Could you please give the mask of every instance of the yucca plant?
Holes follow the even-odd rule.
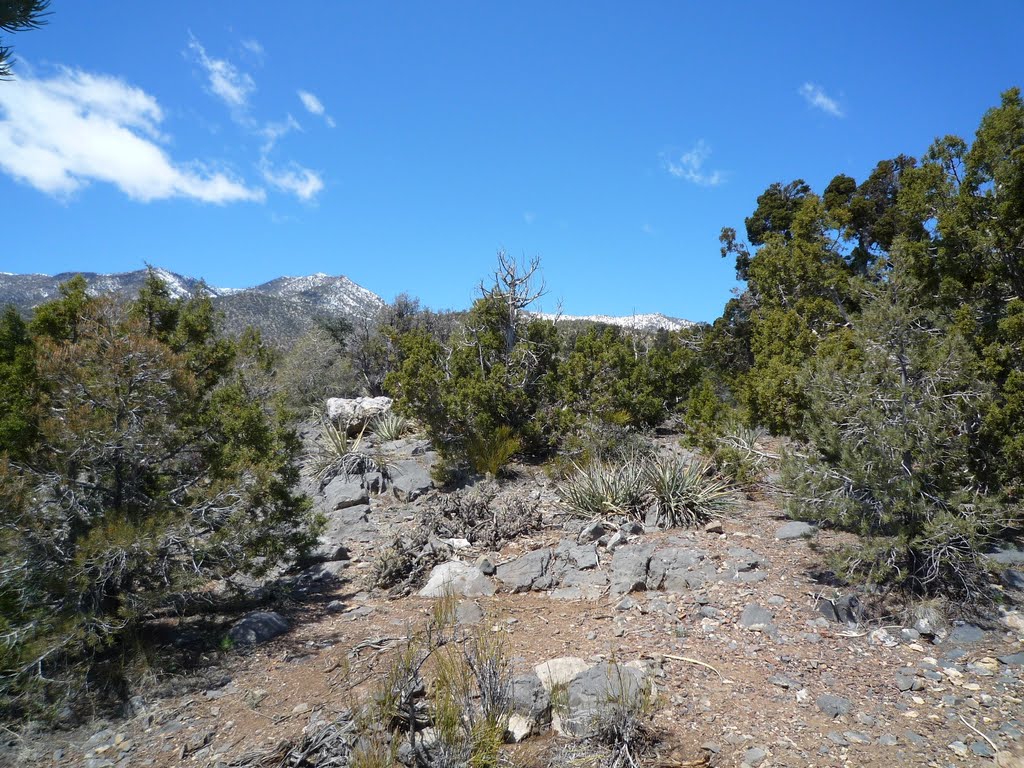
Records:
[[[355,475],[364,475],[369,472],[379,472],[387,476],[389,463],[386,456],[380,453],[370,453],[362,450],[365,427],[354,437],[349,437],[346,427],[338,427],[328,417],[320,417],[321,434],[318,441],[320,449],[315,461],[315,473],[322,485],[339,474],[343,474],[347,477]]]
[[[671,527],[682,527],[695,525],[724,512],[734,503],[733,491],[729,483],[716,473],[711,462],[704,459],[687,462],[676,456],[658,456],[648,462],[645,468],[645,477],[650,500],[656,509],[659,521]]]
[[[586,516],[623,515],[638,518],[642,517],[647,491],[645,476],[645,459],[640,453],[634,453],[620,463],[594,462],[584,467],[574,464],[576,470],[557,490],[563,501],[575,511]]]
[[[393,411],[388,411],[377,416],[371,424],[371,431],[382,441],[387,442],[399,440],[411,431],[411,425],[408,419]]]

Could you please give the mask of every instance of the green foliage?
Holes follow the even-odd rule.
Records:
[[[412,426],[408,419],[393,411],[389,410],[375,418],[370,425],[371,432],[382,440],[387,442],[401,439],[412,430]]]
[[[811,396],[806,427],[811,442],[806,457],[789,456],[782,475],[790,494],[788,506],[792,516],[828,523],[860,534],[864,540],[846,559],[846,572],[877,584],[887,584],[916,595],[951,594],[976,599],[987,594],[987,565],[982,553],[991,545],[993,535],[1014,522],[1017,513],[988,488],[979,473],[978,437],[981,418],[991,397],[991,386],[977,378],[977,361],[969,345],[956,333],[942,333],[943,319],[919,306],[920,288],[897,260],[886,267],[887,281],[875,285],[849,340],[855,354],[824,355],[807,367],[806,384]]]
[[[12,458],[24,458],[38,434],[36,403],[41,394],[35,362],[35,348],[25,323],[12,306],[8,306],[0,317],[0,444]]]
[[[295,555],[311,542],[304,501],[290,494],[296,482],[298,441],[270,400],[270,358],[255,335],[233,340],[218,337],[209,299],[170,303],[160,286],[149,282],[139,303],[89,298],[79,278],[62,287],[62,298],[39,308],[31,324],[31,344],[18,343],[19,354],[32,353],[32,374],[38,381],[30,416],[34,437],[0,456],[0,593],[7,641],[0,676],[2,707],[30,707],[27,694],[34,684],[55,694],[80,673],[101,670],[103,658],[129,652],[127,642],[154,613],[185,604],[193,591],[210,580],[235,571],[258,574]],[[7,315],[4,328],[17,327]]]
[[[13,2],[9,1],[0,4],[0,30],[7,32],[19,32],[38,29],[45,24],[50,0],[17,0]],[[12,49],[8,46],[0,45],[0,80],[12,77],[13,73],[11,67],[13,62]]]
[[[647,461],[643,454],[637,453],[620,462],[608,462],[598,461],[582,467],[577,464],[575,473],[564,479],[558,487],[558,495],[573,511],[586,516],[624,516],[642,520],[648,496],[649,488],[646,475]]]
[[[668,527],[690,527],[704,522],[727,511],[734,505],[733,489],[728,482],[718,475],[710,461],[706,460],[684,461],[677,456],[659,455],[647,462],[646,473],[648,496],[657,512],[659,522]]]
[[[496,477],[504,470],[508,463],[521,446],[521,442],[510,427],[503,425],[499,425],[489,432],[472,434],[469,438],[466,451],[468,462],[475,472]]]

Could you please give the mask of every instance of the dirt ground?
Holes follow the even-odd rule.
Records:
[[[732,547],[743,546],[765,557],[767,577],[757,583],[712,582],[690,594],[634,593],[627,602],[609,594],[597,600],[557,601],[545,593],[499,594],[476,599],[484,614],[483,629],[505,636],[517,673],[555,657],[576,656],[590,661],[648,659],[658,668],[653,725],[661,740],[650,763],[667,766],[702,760],[713,766],[847,766],[954,766],[996,764],[987,752],[1019,750],[1024,740],[1024,668],[997,660],[1023,651],[1020,635],[994,620],[981,637],[964,644],[900,637],[901,624],[864,623],[856,627],[825,621],[816,607],[818,599],[840,594],[816,579],[824,551],[836,544],[840,537],[823,531],[813,540],[780,541],[774,534],[785,521],[769,497],[743,501],[723,522],[723,532],[679,531],[648,534],[643,540],[684,536],[718,560]],[[261,646],[222,654],[217,663],[229,683],[147,702],[145,711],[132,718],[93,724],[76,732],[20,735],[20,764],[107,766],[228,766],[238,755],[298,737],[315,713],[329,716],[352,706],[379,677],[404,639],[429,618],[433,601],[419,597],[392,598],[369,591],[366,581],[378,543],[353,550],[352,563],[338,587],[282,610],[292,622],[292,631]],[[542,762],[561,737],[546,735],[509,750],[510,759],[523,765]],[[773,611],[776,633],[754,632],[739,625],[740,612],[751,603]],[[501,559],[566,538],[560,527],[507,545]],[[817,700],[826,693],[849,701],[849,711],[835,718],[821,709]],[[929,670],[911,690],[899,690],[897,672]],[[331,599],[345,603],[341,613],[325,609]],[[530,481],[544,487],[546,479],[539,476]]]

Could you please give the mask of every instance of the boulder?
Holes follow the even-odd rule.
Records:
[[[629,545],[618,548],[613,555],[611,563],[611,594],[622,594],[646,589],[648,569],[653,552],[653,545]]]
[[[826,618],[833,622],[851,624],[859,624],[863,617],[863,609],[857,596],[852,594],[842,596],[834,600],[824,598],[818,601],[818,611]]]
[[[545,691],[549,693],[557,686],[566,686],[580,673],[590,668],[590,664],[580,657],[560,657],[543,662],[534,668],[534,673],[540,681]]]
[[[326,402],[327,416],[341,428],[346,428],[350,435],[355,435],[362,431],[373,418],[390,410],[392,405],[391,397],[358,397],[356,398],[329,398]]]
[[[369,503],[369,493],[361,478],[356,476],[337,475],[324,488],[322,492],[323,499],[322,506],[328,512]]]
[[[417,499],[433,487],[433,481],[431,477],[431,470],[436,454],[430,452],[423,455],[422,460],[414,459],[396,460],[390,467],[391,489],[398,500],[408,502]]]
[[[512,561],[498,566],[497,571],[497,576],[506,590],[514,593],[530,591],[545,575],[552,559],[552,550],[548,548],[535,550]]]
[[[683,592],[702,586],[715,572],[714,565],[706,560],[706,552],[680,547],[669,547],[655,552],[650,560],[647,579],[647,587],[652,590],[661,589],[675,593]]]
[[[568,684],[566,713],[560,715],[556,723],[553,717],[553,726],[561,733],[578,737],[585,737],[594,734],[602,719],[615,719],[621,709],[638,711],[642,705],[645,692],[644,674],[635,667],[606,662],[591,667],[575,676]]]
[[[535,733],[550,722],[551,708],[551,700],[550,689],[545,687],[541,680],[534,671],[514,676],[512,683],[512,699],[511,708],[513,712],[526,719],[531,725],[531,731]]]
[[[438,598],[450,595],[457,595],[467,597],[489,596],[495,593],[495,584],[477,568],[457,560],[452,560],[434,567],[425,586],[420,590],[419,595],[423,597]]]
[[[318,543],[310,558],[314,560],[331,560],[347,558],[346,543],[351,541],[370,542],[379,536],[378,527],[369,520],[371,506],[363,504],[326,513],[326,524],[318,539]]]
[[[746,606],[743,611],[740,618],[740,625],[744,628],[752,631],[771,632],[775,629],[773,622],[773,614],[769,611],[756,604],[752,603]]]
[[[249,646],[261,644],[287,631],[290,627],[289,622],[278,613],[270,611],[256,611],[245,616],[232,626],[228,634],[231,641],[237,646]]]
[[[844,698],[831,694],[823,694],[817,698],[815,702],[819,710],[828,716],[834,718],[848,714],[852,706],[850,701]]]

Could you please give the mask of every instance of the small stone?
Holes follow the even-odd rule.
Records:
[[[848,714],[852,706],[850,701],[842,697],[831,694],[823,694],[816,699],[815,702],[819,709],[825,714],[834,718]]]
[[[849,742],[853,744],[864,745],[871,743],[871,739],[866,735],[860,732],[852,731],[845,731],[844,735]]]
[[[950,750],[959,757],[967,757],[970,755],[970,751],[966,744],[961,741],[955,741],[947,745]]]
[[[296,705],[292,710],[292,714],[302,714],[309,711],[310,708],[308,704],[303,702]]]
[[[583,528],[580,532],[577,541],[582,544],[591,543],[599,540],[606,534],[606,530],[603,524],[599,521],[594,521]]]
[[[815,534],[817,529],[812,525],[805,522],[795,521],[786,524],[777,530],[775,535],[777,540],[791,540],[805,538]]]
[[[708,533],[720,534],[724,532],[724,529],[721,520],[713,520],[704,526],[703,530]]]
[[[627,595],[620,600],[615,606],[615,610],[625,612],[637,607],[637,601],[633,598]]]
[[[770,612],[756,604],[751,603],[746,606],[743,611],[740,618],[740,625],[745,628],[752,631],[770,631],[774,629],[772,622],[773,616]]]
[[[752,768],[756,768],[764,762],[768,755],[767,751],[763,748],[759,747],[755,747],[747,750],[744,754],[744,762]]]
[[[989,758],[995,758],[995,753],[989,744],[982,741],[975,741],[970,744],[970,749],[973,754],[980,757]]]
[[[891,734],[884,734],[879,737],[878,741],[879,745],[884,746],[895,746],[898,742],[897,737]]]

